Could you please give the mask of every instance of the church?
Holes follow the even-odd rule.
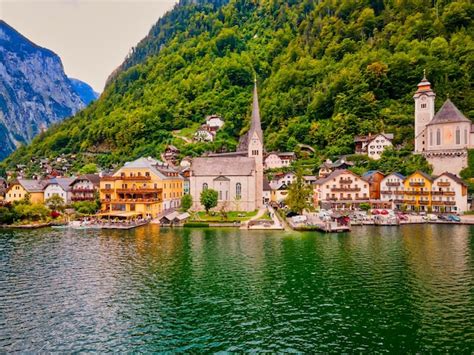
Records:
[[[190,174],[190,190],[193,201],[193,209],[198,210],[204,209],[200,202],[201,192],[206,189],[212,189],[218,191],[218,204],[217,209],[224,209],[228,211],[253,211],[263,206],[263,168],[264,146],[259,107],[257,85],[255,79],[250,130],[240,138],[238,148],[236,152],[213,154],[203,157],[194,158],[191,163]]]
[[[444,103],[438,112],[435,115],[435,99],[436,95],[431,88],[431,84],[427,79],[425,75],[419,84],[416,92],[413,97],[415,102],[415,153],[422,154],[433,167],[433,174],[438,175],[447,172],[457,175],[468,165],[467,156],[467,150],[474,148],[474,126],[470,119],[466,118],[452,102],[448,98]]]

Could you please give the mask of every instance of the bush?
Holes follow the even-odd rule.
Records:
[[[181,207],[183,211],[188,211],[191,207],[193,202],[192,200],[192,196],[188,194],[184,195],[183,195],[181,199]]]

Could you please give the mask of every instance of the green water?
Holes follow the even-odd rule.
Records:
[[[171,351],[204,352],[228,351],[367,352],[470,352],[474,351],[474,228],[463,226],[420,226],[397,227],[360,227],[349,234],[329,235],[314,233],[293,233],[206,229],[162,230],[153,226],[130,231],[74,231],[68,230],[0,231],[0,348],[3,352],[24,351]]]

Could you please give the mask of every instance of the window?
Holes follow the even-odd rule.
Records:
[[[457,145],[461,144],[461,138],[460,134],[461,134],[459,127],[457,127],[456,130],[456,143]]]
[[[219,191],[219,200],[222,200],[222,191]]]
[[[237,183],[236,186],[236,198],[241,198],[241,183]]]
[[[432,130],[430,130],[429,135],[429,141],[431,143],[429,143],[431,147],[433,144],[433,134]]]
[[[427,104],[426,103],[422,103],[421,106],[422,110],[423,109],[427,107]]]
[[[207,183],[203,183],[202,191],[203,190],[207,190],[208,188],[208,184]]]
[[[439,145],[441,144],[441,132],[439,128],[438,127],[436,134],[436,144]]]

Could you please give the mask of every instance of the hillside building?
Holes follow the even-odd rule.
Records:
[[[11,183],[6,192],[5,201],[10,203],[12,202],[21,200],[25,198],[27,194],[29,194],[31,203],[44,203],[44,182],[40,180],[28,179],[18,179]]]
[[[382,133],[374,135],[370,134],[366,136],[357,136],[354,138],[355,146],[355,154],[362,154],[366,155],[370,158],[375,160],[379,160],[385,149],[393,146],[392,142],[394,137],[394,135],[390,133]]]
[[[467,149],[474,148],[474,127],[470,119],[466,118],[449,99],[446,100],[439,111],[435,114],[435,101],[436,95],[431,88],[431,85],[424,75],[422,81],[418,84],[418,88],[413,97],[415,102],[415,153],[423,154],[427,160],[433,167],[433,172],[436,176],[446,171],[458,175],[463,168],[467,167]]]
[[[96,199],[96,195],[100,186],[100,176],[97,174],[87,174],[78,176],[70,185],[71,191],[71,202],[86,201],[93,201]]]

